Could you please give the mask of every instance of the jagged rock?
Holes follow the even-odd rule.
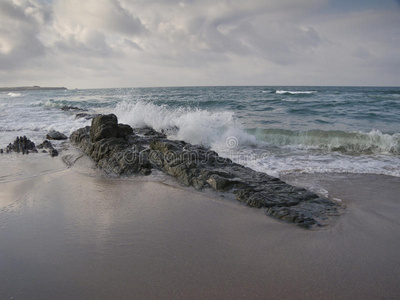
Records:
[[[46,140],[44,140],[41,145],[42,145],[43,148],[48,149],[54,149],[54,148],[50,141]]]
[[[229,158],[221,158],[216,152],[202,146],[189,144],[183,141],[173,141],[166,138],[165,134],[157,132],[151,128],[132,129],[129,125],[119,124],[115,115],[102,115],[93,119],[91,127],[82,128],[72,133],[70,140],[94,160],[100,168],[112,175],[149,174],[152,168],[156,168],[176,178],[180,183],[200,189],[210,187],[216,190],[234,195],[237,200],[253,207],[264,209],[266,214],[283,221],[289,222],[305,228],[309,228],[315,225],[321,225],[320,220],[328,216],[337,215],[337,204],[304,189],[287,184],[279,179],[232,162]]]
[[[64,140],[69,138],[65,135],[57,131],[53,130],[48,133],[47,132],[46,138],[52,140]]]
[[[50,141],[46,140],[45,139],[42,143],[37,146],[37,149],[46,149],[50,150],[54,149],[54,147],[51,143]],[[42,153],[46,153],[49,151],[43,150]],[[49,150],[50,154],[52,153]]]
[[[6,153],[16,152],[19,153],[25,154],[29,154],[30,152],[37,153],[37,150],[34,143],[31,141],[25,136],[21,137],[17,137],[14,141],[14,142],[9,144],[6,148]]]
[[[36,147],[34,143],[24,136],[25,137],[17,137],[15,141],[14,142],[9,144],[6,148],[6,153],[16,152],[25,154],[34,153],[38,153],[38,149],[43,149],[41,152],[43,153],[47,153],[48,152],[52,157],[57,156],[58,156],[58,152],[53,146],[50,141],[46,140],[45,140],[40,144]]]
[[[115,137],[114,134],[107,134],[111,132],[107,127],[115,126],[116,122],[112,123],[115,125],[110,125],[113,118],[105,118],[106,122],[107,122],[105,127],[101,120],[92,119],[92,127],[89,126],[80,129],[72,133],[70,137],[72,143],[76,144],[88,155],[104,170],[108,173],[114,175],[128,175],[138,173],[143,169],[150,169],[151,167],[148,157],[148,151],[143,151],[142,147],[137,146],[123,138],[118,138],[118,131]],[[108,135],[109,137],[92,142],[91,136],[92,132],[99,136]],[[108,133],[104,134],[100,129],[105,129]],[[122,135],[126,134],[126,132],[131,132],[131,130],[126,130]],[[97,129],[93,127],[97,125]],[[147,173],[149,171],[143,171]]]

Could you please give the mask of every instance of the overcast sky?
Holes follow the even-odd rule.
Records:
[[[390,0],[143,0],[0,0],[0,86],[40,85],[45,86],[65,86],[69,88],[133,87],[146,86],[252,85],[400,85],[400,1]]]

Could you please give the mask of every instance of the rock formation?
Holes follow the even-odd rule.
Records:
[[[0,149],[0,154],[3,154],[4,152],[9,153],[15,152],[25,154],[34,153],[38,153],[38,149],[43,149],[43,152],[48,152],[52,157],[57,156],[58,156],[58,152],[49,141],[45,140],[44,140],[42,144],[41,144],[36,147],[34,142],[30,140],[25,136],[21,137],[17,137],[14,141],[14,142],[9,144],[5,149],[6,150]]]
[[[43,152],[49,152],[50,156],[55,157],[56,155],[57,157],[59,153],[58,152],[53,146],[50,141],[46,140],[44,140],[41,144],[36,147],[39,149],[43,149]]]
[[[33,153],[37,153],[37,150],[34,143],[25,136],[16,138],[13,143],[11,143],[6,147],[5,152],[8,153],[15,152],[25,154]]]
[[[113,175],[150,174],[151,169],[157,168],[174,177],[181,183],[187,186],[192,186],[197,189],[210,188],[215,190],[233,194],[237,200],[253,207],[263,208],[268,215],[305,228],[310,228],[315,225],[322,225],[321,221],[328,216],[338,214],[338,206],[333,202],[305,189],[289,185],[279,179],[232,162],[230,159],[221,157],[215,152],[202,146],[192,145],[183,141],[175,141],[167,139],[165,134],[157,132],[151,128],[132,129],[129,125],[119,124],[116,116],[112,114],[98,116],[92,119],[92,125],[73,132],[70,138],[71,142],[77,146],[93,159],[99,167],[109,174]]]

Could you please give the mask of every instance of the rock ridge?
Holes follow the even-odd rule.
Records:
[[[238,164],[227,158],[220,157],[216,152],[202,146],[189,144],[183,141],[169,140],[164,133],[160,133],[149,127],[133,129],[128,125],[118,123],[117,117],[112,114],[93,117],[91,125],[77,130],[70,135],[71,142],[94,160],[100,168],[109,174],[114,176],[138,174],[149,175],[152,169],[158,169],[176,178],[178,182],[187,186],[192,186],[198,190],[209,188],[234,195],[236,200],[244,203],[249,206],[264,209],[266,214],[278,219],[306,228],[323,225],[325,220],[330,216],[337,216],[339,206],[334,202],[326,198],[321,197],[303,188],[292,186],[279,179]]]

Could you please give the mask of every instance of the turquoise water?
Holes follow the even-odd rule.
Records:
[[[263,87],[186,87],[107,89],[55,91],[37,91],[18,93],[0,93],[0,147],[4,147],[18,135],[23,134],[40,143],[48,130],[55,129],[67,134],[78,128],[91,123],[83,119],[75,120],[74,112],[64,112],[60,108],[65,105],[73,105],[93,112],[115,113],[121,122],[136,126],[151,126],[158,130],[165,130],[170,138],[206,145],[220,153],[257,170],[278,176],[283,173],[304,172],[308,173],[323,172],[371,173],[400,176],[400,87]]]

